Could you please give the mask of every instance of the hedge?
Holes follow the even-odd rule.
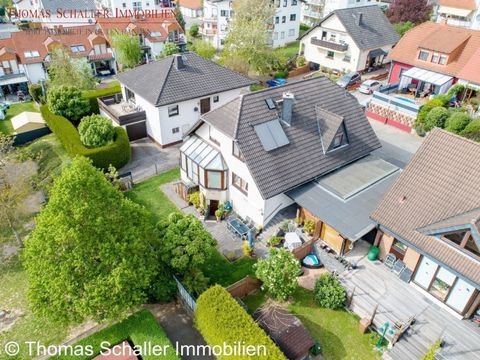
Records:
[[[143,348],[144,352],[141,359],[148,360],[162,359],[169,360],[180,360],[176,353],[175,348],[170,341],[164,331],[159,325],[154,316],[147,310],[143,310],[134,314],[122,321],[95,333],[81,340],[73,345],[75,348],[80,347],[91,350],[95,355],[105,351],[106,343],[102,344],[104,341],[113,346],[129,339],[133,344]],[[63,355],[51,357],[50,360],[89,360],[93,357],[87,354],[81,355]],[[168,350],[160,355],[148,354],[148,348],[145,348],[147,344]]]
[[[118,169],[127,164],[131,157],[131,151],[127,133],[122,127],[115,127],[115,141],[105,146],[96,148],[87,148],[82,143],[78,131],[72,123],[64,117],[54,114],[49,110],[47,105],[42,105],[40,109],[42,116],[51,130],[57,137],[60,141],[69,155],[73,157],[78,155],[87,157],[93,161],[93,165],[99,168],[106,169],[111,165]]]
[[[100,97],[116,94],[121,92],[121,87],[119,83],[113,83],[115,84],[109,87],[100,89],[88,91],[86,91],[82,94],[84,98],[88,99],[90,103],[90,108],[93,113],[97,114],[99,113],[99,109],[98,105],[97,98]]]
[[[244,354],[237,354],[234,356],[218,356],[217,359],[267,359],[271,360],[282,359],[286,359],[284,355],[280,350],[268,336],[227,291],[219,285],[215,285],[207,290],[198,298],[195,316],[196,326],[209,346],[223,346],[224,344],[232,346],[239,344],[243,344],[243,346],[253,346],[260,351],[255,356]],[[266,353],[265,355],[259,346],[264,346]]]

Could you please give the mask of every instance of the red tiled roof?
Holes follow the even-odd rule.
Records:
[[[390,54],[392,60],[439,73],[457,77],[459,73],[466,65],[480,46],[480,31],[455,27],[444,24],[430,22],[426,22],[417,26],[406,33],[397,44]],[[428,61],[423,61],[418,59],[418,50],[423,47],[426,49],[445,53],[449,54],[449,59],[446,65],[435,64]]]
[[[461,70],[458,74],[458,78],[466,80],[480,85],[480,48],[478,48],[471,58]]]
[[[476,5],[475,0],[440,0],[439,3],[442,6],[465,9],[474,10],[476,9]]]
[[[203,8],[202,7],[202,0],[178,0],[180,6],[191,9],[195,9],[195,10]]]
[[[443,264],[479,285],[480,285],[480,262],[475,258],[457,250],[445,242],[434,237],[422,234],[419,229],[449,218],[460,215],[480,207],[480,188],[479,184],[480,174],[480,143],[475,142],[439,129],[434,129],[427,137],[410,162],[378,205],[376,209],[371,215],[372,219],[401,239],[405,240],[424,253],[428,254]]]

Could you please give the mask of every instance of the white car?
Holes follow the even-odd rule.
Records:
[[[367,94],[371,94],[375,91],[377,91],[380,89],[382,85],[379,81],[375,80],[366,80],[360,85],[359,90],[362,93]]]

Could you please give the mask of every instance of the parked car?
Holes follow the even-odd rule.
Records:
[[[287,80],[282,78],[279,78],[275,79],[267,80],[266,83],[268,87],[273,87],[283,85],[287,83]]]
[[[343,88],[347,88],[347,87],[355,84],[360,81],[361,81],[361,75],[357,72],[352,72],[341,77],[336,83],[338,85],[342,87]]]
[[[10,104],[9,104],[5,102],[0,102],[0,111],[5,112],[10,108]]]
[[[378,91],[381,87],[382,86],[380,82],[376,80],[366,80],[361,84],[359,88],[359,92],[366,94],[371,94],[375,91]]]

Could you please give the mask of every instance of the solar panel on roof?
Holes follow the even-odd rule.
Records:
[[[268,98],[266,99],[265,100],[265,101],[269,110],[272,110],[276,108],[276,105],[272,98]]]
[[[254,128],[257,135],[265,151],[270,151],[283,146],[284,146],[290,143],[278,119],[270,121],[255,126]]]

